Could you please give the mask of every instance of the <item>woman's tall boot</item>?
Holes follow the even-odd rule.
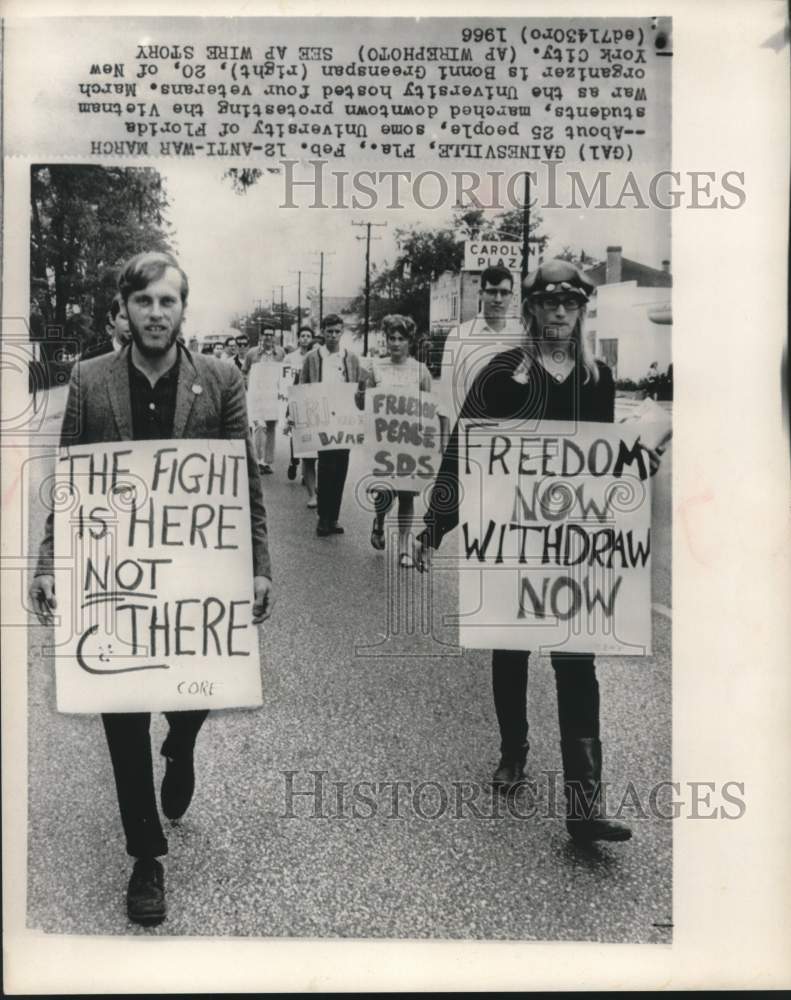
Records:
[[[577,842],[590,842],[598,840],[623,841],[631,838],[631,829],[624,824],[606,818],[603,811],[601,778],[602,768],[602,750],[599,735],[599,690],[593,654],[552,654],[552,662],[556,682],[566,805],[566,826],[571,837]]]
[[[492,780],[495,789],[504,794],[508,792],[523,780],[529,744],[527,739],[528,725],[526,715],[526,703],[528,664],[528,653],[522,651],[494,650],[492,660],[492,682],[494,701],[500,733],[501,758]]]
[[[627,825],[607,818],[603,815],[601,788],[602,752],[600,739],[591,737],[583,738],[578,737],[561,740],[561,746],[564,774],[564,788],[566,799],[566,826],[569,834],[576,842],[590,842],[598,840],[623,841],[631,839],[632,831]]]

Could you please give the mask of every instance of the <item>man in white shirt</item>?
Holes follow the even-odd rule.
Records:
[[[254,364],[263,363],[272,366],[278,365],[284,358],[284,351],[275,341],[275,330],[268,327],[263,329],[259,345],[247,351],[241,369],[248,387],[248,404],[252,426],[253,440],[259,464],[259,471],[264,474],[271,474],[275,453],[276,437],[279,409],[277,394],[274,384],[277,380],[273,374],[271,383],[262,397],[254,378],[251,386],[251,369]]]
[[[435,390],[441,398],[445,414],[444,440],[457,420],[463,403],[475,379],[494,356],[522,344],[525,338],[525,328],[519,313],[519,302],[514,300],[514,275],[502,265],[486,268],[481,274],[481,310],[476,317],[451,330],[444,345],[440,380]]]
[[[343,320],[338,314],[330,314],[323,318],[321,327],[325,342],[309,352],[305,357],[300,378],[301,383],[338,382],[358,384],[358,390],[363,388],[366,378],[357,355],[339,347],[343,331]],[[318,454],[318,521],[316,533],[319,537],[342,534],[344,530],[338,520],[349,461],[349,448],[341,449],[320,450]]]

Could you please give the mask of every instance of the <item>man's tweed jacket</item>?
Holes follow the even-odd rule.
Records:
[[[252,539],[251,570],[255,576],[272,577],[268,547],[266,517],[259,472],[248,431],[248,419],[243,380],[237,367],[213,358],[191,353],[179,344],[179,370],[172,439],[244,439],[246,445]],[[61,446],[70,446],[133,440],[129,377],[129,347],[74,365],[61,432]],[[40,550],[36,574],[53,573],[53,516],[50,512]]]

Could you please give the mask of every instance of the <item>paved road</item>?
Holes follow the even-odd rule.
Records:
[[[554,691],[549,663],[538,657],[530,670],[531,776],[537,783],[498,816],[488,784],[498,753],[487,653],[457,653],[442,619],[454,608],[455,592],[441,572],[431,579],[397,570],[389,556],[374,552],[368,542],[370,515],[357,507],[347,486],[343,538],[317,539],[301,486],[287,482],[283,460],[265,483],[279,598],[276,615],[262,632],[265,704],[259,711],[216,712],[201,733],[196,758],[199,783],[193,805],[181,823],[169,827],[170,851],[166,864],[170,916],[158,929],[144,930],[126,921],[124,895],[128,872],[106,748],[98,718],[56,714],[51,664],[40,653],[46,630],[31,628],[28,925],[52,932],[110,934],[534,939],[669,942],[671,938],[671,823],[623,812],[636,831],[630,844],[574,848],[559,818],[547,818],[560,761]],[[611,801],[620,802],[630,782],[644,799],[652,785],[671,776],[670,618],[670,452],[656,480],[654,549],[654,657],[600,659],[605,766]],[[40,538],[42,510],[33,506],[30,537]],[[164,736],[164,719],[155,717],[152,727],[156,747]],[[433,622],[430,636],[422,630],[426,616]],[[46,470],[43,460],[31,486]]]

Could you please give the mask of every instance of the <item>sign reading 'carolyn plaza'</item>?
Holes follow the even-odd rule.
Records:
[[[520,273],[522,268],[523,250],[521,242],[513,240],[492,239],[490,240],[477,238],[464,240],[464,270],[475,271],[481,271],[489,267],[502,266],[513,272]],[[531,256],[536,253],[535,248],[531,246],[528,251]]]
[[[57,706],[63,712],[125,712],[258,706],[262,701],[257,629],[252,624],[252,552],[245,442],[240,440],[184,440],[102,444],[65,449],[57,465],[55,487],[55,542],[58,618],[55,635]]]
[[[540,433],[513,432],[504,425],[463,422],[459,435],[460,535],[459,624],[461,645],[469,647],[639,655],[651,653],[650,498],[648,459],[639,442],[639,425],[581,423],[569,435],[569,423],[542,421]]]

